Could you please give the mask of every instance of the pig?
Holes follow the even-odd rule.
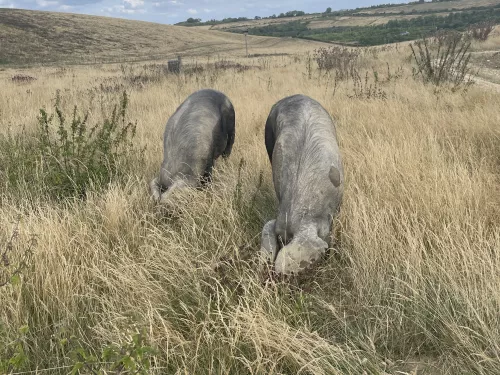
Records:
[[[228,158],[231,153],[235,138],[235,113],[233,105],[227,96],[221,92],[210,89],[202,89],[191,94],[176,110],[167,122],[163,136],[164,156],[159,175],[150,182],[151,197],[156,201],[164,201],[171,195],[174,190],[186,187],[193,187],[200,188],[211,181],[211,173],[216,159],[220,157]]]
[[[273,264],[276,273],[284,275],[298,274],[316,264],[326,252],[329,247],[329,237],[333,220],[340,210],[344,187],[344,173],[341,155],[338,144],[335,124],[330,116],[320,103],[305,95],[294,95],[282,99],[273,106],[267,119],[265,127],[265,145],[272,167],[273,182],[279,204],[277,218],[266,223],[263,228],[261,236],[261,253],[265,259]]]

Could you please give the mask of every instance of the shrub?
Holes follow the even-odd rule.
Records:
[[[152,360],[157,351],[147,342],[147,338],[144,328],[140,331],[132,332],[128,330],[123,331],[127,340],[121,344],[109,344],[104,346],[95,354],[88,351],[85,347],[85,340],[80,337],[60,338],[57,343],[64,357],[65,368],[71,369],[70,374],[132,374],[143,375],[150,374]],[[0,341],[0,373],[11,373],[15,370],[20,371],[28,368],[32,354],[29,350],[30,330],[28,325],[23,325],[18,330],[13,340],[4,343]]]
[[[213,64],[215,69],[224,70],[234,69],[236,72],[240,73],[248,70],[252,68],[251,66],[233,62],[232,61],[224,60],[219,60],[221,61],[217,61]]]
[[[6,242],[0,246],[0,288],[10,286],[18,286],[21,282],[21,276],[28,268],[30,264],[36,242],[35,237],[31,237],[28,242],[19,242],[19,224],[20,220],[19,217],[10,236]],[[14,340],[7,340],[7,335],[0,319],[0,322],[0,352],[0,374],[12,373],[12,371],[22,369],[28,359],[25,352],[26,336],[28,329],[26,325],[19,328],[17,336]]]
[[[343,80],[353,75],[359,55],[359,51],[345,47],[334,46],[329,48],[321,48],[315,51],[314,59],[316,60],[320,71],[335,71],[338,79]]]
[[[472,76],[472,69],[470,65],[470,53],[468,53],[471,43],[470,38],[459,33],[448,33],[446,34],[441,34],[432,41],[425,38],[410,45],[412,51],[412,55],[417,66],[414,70],[414,77],[420,76],[424,82],[433,84],[437,86],[441,86],[445,84],[450,84],[453,91],[463,88],[466,89],[473,83]]]
[[[128,342],[123,343],[122,345],[110,344],[103,348],[99,355],[94,355],[88,352],[82,345],[82,340],[73,337],[69,340],[65,339],[61,340],[60,344],[66,351],[70,345],[75,347],[69,350],[68,357],[69,361],[72,365],[71,374],[89,373],[92,374],[143,374],[145,375],[150,374],[151,362],[153,356],[156,352],[154,348],[148,345],[144,330],[139,332],[128,333]]]
[[[44,195],[57,200],[74,197],[84,199],[90,187],[102,187],[117,178],[126,174],[132,162],[142,155],[142,151],[135,147],[132,141],[136,134],[136,123],[126,122],[126,112],[128,104],[128,97],[124,91],[119,106],[115,106],[110,116],[92,126],[88,122],[88,114],[80,115],[76,105],[68,122],[59,105],[60,100],[56,97],[55,113],[50,114],[41,108],[38,118],[38,128],[34,134],[9,135],[0,140],[0,175],[7,185],[6,190],[10,192],[14,186],[19,191],[30,189],[32,193]]]
[[[0,342],[0,373],[5,374],[13,373],[13,370],[22,370],[28,361],[25,348],[26,346],[26,336],[29,331],[29,327],[26,324],[18,329],[18,333],[16,338],[12,341],[8,342]],[[2,333],[1,329],[0,333]]]
[[[128,98],[125,91],[120,102],[119,109],[115,106],[110,117],[104,119],[103,123],[97,123],[89,129],[88,124],[88,113],[82,117],[78,115],[77,106],[74,107],[71,123],[67,123],[62,111],[56,106],[55,110],[56,114],[48,115],[46,111],[41,108],[39,118],[39,148],[42,158],[42,168],[44,168],[47,185],[51,187],[51,195],[58,198],[72,196],[85,197],[87,188],[93,184],[101,185],[109,183],[114,176],[121,173],[119,166],[121,158],[136,151],[132,141],[136,134],[136,124],[125,120]]]
[[[36,243],[34,236],[29,241],[29,242],[20,246],[23,250],[21,254],[15,254],[16,241],[19,239],[19,219],[14,228],[10,237],[6,242],[4,246],[0,248],[0,288],[9,284],[17,284],[23,271],[26,270],[30,262],[34,247]]]
[[[470,26],[468,29],[468,34],[474,39],[480,41],[486,41],[491,32],[493,31],[494,25],[492,22],[485,21],[485,22],[478,23]]]
[[[368,99],[378,99],[383,100],[387,99],[387,93],[380,88],[378,79],[378,75],[374,71],[374,78],[373,82],[370,82],[369,75],[367,71],[363,80],[356,70],[352,75],[353,83],[353,93],[347,96],[351,99]]]
[[[37,78],[27,75],[23,74],[16,74],[11,78],[12,82],[19,83],[29,83],[33,81],[37,80]]]

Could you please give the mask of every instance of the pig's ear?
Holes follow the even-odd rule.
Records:
[[[332,183],[335,187],[338,187],[341,183],[341,177],[339,169],[332,165],[329,172],[329,177]]]

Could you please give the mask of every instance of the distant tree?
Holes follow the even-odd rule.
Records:
[[[191,17],[187,19],[186,22],[189,23],[197,23],[201,22],[201,19],[199,18],[193,18]]]
[[[332,12],[332,8],[330,7],[328,7],[325,12],[326,14],[330,14]]]
[[[303,11],[293,10],[285,13],[280,13],[278,17],[278,18],[289,17],[301,16],[305,15],[305,12]]]
[[[259,16],[255,16],[254,19],[256,20],[260,20],[263,18]]]
[[[275,19],[273,18],[277,18],[276,14],[272,14],[274,15],[270,16],[270,18]]]

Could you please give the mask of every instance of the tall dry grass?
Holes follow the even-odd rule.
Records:
[[[157,350],[150,373],[169,374],[500,374],[500,128],[500,95],[472,87],[466,94],[437,91],[414,80],[405,59],[411,50],[390,50],[362,55],[359,68],[362,77],[366,69],[374,85],[373,70],[377,71],[378,86],[387,94],[385,100],[353,96],[353,81],[336,82],[333,75],[320,76],[315,66],[309,80],[307,56],[283,56],[238,61],[257,67],[243,72],[206,70],[193,75],[167,76],[133,85],[128,77],[142,74],[142,66],[100,66],[62,70],[40,68],[27,72],[39,79],[25,86],[9,82],[10,71],[2,74],[0,131],[4,134],[34,127],[38,108],[52,106],[56,90],[61,90],[62,106],[70,111],[74,104],[91,109],[90,120],[97,121],[120,92],[99,86],[123,85],[130,95],[129,116],[138,123],[138,141],[147,147],[144,162],[126,181],[88,195],[87,200],[55,204],[26,191],[13,192],[3,183],[0,204],[1,238],[7,238],[16,219],[21,214],[19,245],[35,233],[37,244],[30,268],[24,271],[21,284],[0,288],[0,337],[4,346],[17,340],[19,326],[30,327],[22,342],[27,360],[20,373],[67,373],[71,370],[70,347],[60,345],[61,340],[71,338],[91,353],[98,353],[109,343],[124,343],[130,330],[145,329],[147,342]],[[335,119],[346,172],[345,199],[333,233],[335,246],[329,258],[314,271],[298,280],[271,281],[255,262],[263,223],[275,215],[276,203],[263,136],[264,123],[272,104],[282,97],[300,92],[319,100]],[[148,198],[147,184],[159,168],[162,155],[162,130],[169,116],[191,91],[205,87],[220,89],[232,99],[236,112],[236,142],[230,159],[217,162],[213,185],[206,190],[181,193],[168,207],[155,207]],[[387,61],[393,72],[402,65],[402,76],[387,81]]]

